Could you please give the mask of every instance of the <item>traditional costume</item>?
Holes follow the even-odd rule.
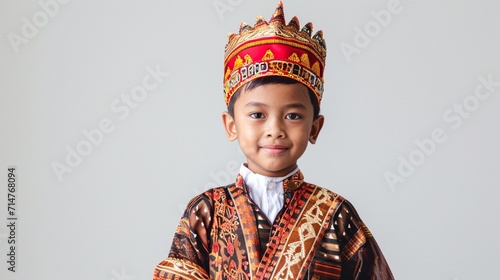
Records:
[[[298,168],[282,178],[272,178],[253,173],[243,164],[234,184],[209,190],[197,196],[190,201],[177,228],[168,258],[156,265],[153,280],[168,279],[327,279],[388,280],[394,279],[387,263],[375,240],[350,203],[339,195],[324,188],[305,182],[302,174]],[[225,100],[227,105],[236,90],[251,80],[268,75],[286,76],[304,84],[315,93],[319,104],[323,91],[323,74],[326,55],[326,47],[321,31],[311,36],[312,24],[308,23],[300,31],[298,19],[294,17],[289,24],[285,24],[281,1],[269,23],[259,17],[254,28],[242,23],[239,34],[231,34],[226,48],[224,84]]]

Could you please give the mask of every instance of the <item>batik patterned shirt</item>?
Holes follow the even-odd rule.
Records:
[[[394,278],[380,249],[372,235],[350,203],[339,195],[319,186],[305,182],[301,172],[297,171],[283,181],[284,205],[271,224],[259,207],[251,198],[242,176],[238,174],[236,183],[228,186],[211,189],[197,196],[190,201],[179,223],[167,258],[156,266],[153,277],[154,280],[171,279],[316,279],[390,280]]]

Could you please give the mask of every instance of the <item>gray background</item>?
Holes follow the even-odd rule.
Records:
[[[7,224],[7,166],[14,165],[18,170],[17,205],[17,273],[7,272],[7,226],[0,226],[0,279],[101,279],[110,280],[149,279],[156,264],[166,257],[181,211],[190,198],[209,187],[230,182],[243,158],[236,143],[228,142],[222,129],[220,113],[225,109],[222,95],[223,53],[227,32],[236,32],[241,21],[252,23],[258,14],[269,20],[277,1],[210,0],[206,1],[74,1],[52,7],[52,17],[35,1],[0,1],[0,14],[0,209],[1,225]],[[338,192],[352,202],[377,239],[397,279],[409,280],[418,279],[497,279],[500,222],[499,189],[500,145],[500,85],[492,86],[490,95],[479,100],[473,96],[482,78],[500,82],[500,18],[498,1],[401,1],[385,26],[375,23],[375,15],[397,1],[284,1],[287,21],[297,14],[302,25],[312,20],[316,29],[323,29],[328,46],[325,94],[321,107],[327,121],[316,145],[311,145],[299,164],[307,180]],[[82,131],[95,131],[106,118],[114,128],[88,149],[85,156],[58,179],[52,164],[66,164],[68,149],[76,149],[87,141]],[[123,101],[148,76],[147,67],[169,73],[125,116]],[[398,175],[398,165],[412,156],[418,167],[391,188],[384,176],[387,171]],[[425,156],[415,142],[431,138],[434,129],[440,129],[446,139]],[[11,42],[12,34],[21,35],[27,21],[41,25],[17,46]],[[363,45],[356,30],[368,28],[372,36]],[[348,44],[359,49],[349,56],[341,49]],[[454,110],[464,102],[467,109],[462,116]],[[489,92],[482,85],[481,94]]]

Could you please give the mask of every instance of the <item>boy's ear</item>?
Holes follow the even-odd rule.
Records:
[[[309,140],[311,144],[315,144],[319,134],[323,126],[324,120],[324,116],[320,115],[313,121],[310,134],[309,136]]]
[[[223,124],[229,141],[233,141],[237,139],[237,134],[235,122],[233,117],[227,112],[223,112],[222,117]]]

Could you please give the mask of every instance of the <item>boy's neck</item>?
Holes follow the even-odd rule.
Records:
[[[287,174],[283,176],[269,176],[263,175],[259,173],[255,172],[248,168],[248,164],[247,163],[243,163],[240,169],[240,173],[243,173],[241,172],[242,168],[248,169],[247,170],[252,174],[266,178],[272,179],[275,181],[281,181],[291,176],[300,170],[297,164],[296,168]]]

